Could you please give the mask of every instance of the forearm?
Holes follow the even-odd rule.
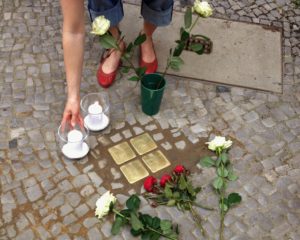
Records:
[[[69,32],[67,31],[63,33],[63,41],[64,59],[66,75],[67,82],[68,98],[71,99],[79,99],[80,93],[80,85],[82,73],[84,53],[84,32],[79,33]]]

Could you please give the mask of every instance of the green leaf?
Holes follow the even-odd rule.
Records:
[[[229,193],[228,199],[228,203],[229,207],[230,207],[237,204],[241,202],[242,198],[238,193],[231,193],[230,195]]]
[[[187,188],[187,184],[185,179],[183,175],[180,175],[179,182],[179,189],[181,190],[185,190]]]
[[[203,45],[199,43],[194,43],[190,45],[190,48],[195,52],[197,52],[203,50]]]
[[[213,181],[213,185],[215,189],[221,189],[223,185],[223,179],[219,177],[218,177]]]
[[[231,181],[236,181],[238,178],[238,176],[234,174],[234,173],[231,169],[228,173],[228,174],[227,178]]]
[[[218,157],[217,161],[216,159],[216,164],[215,164],[218,168],[220,166],[221,162],[222,162],[221,157]]]
[[[136,214],[137,213],[131,212],[130,217],[130,222],[133,229],[133,230],[138,231],[138,230],[142,230],[144,227],[143,223],[139,220]]]
[[[140,45],[144,42],[146,41],[146,34],[141,34],[143,35],[140,35],[135,39],[134,44],[136,46]]]
[[[128,79],[130,81],[138,81],[141,79],[137,76],[133,76]]]
[[[130,42],[126,49],[126,52],[129,53],[130,53],[134,45],[132,45],[134,44]]]
[[[229,211],[228,210],[228,205],[224,203],[222,204],[221,202],[219,205],[219,208],[225,212]]]
[[[173,194],[171,188],[167,185],[166,184],[164,191],[164,193],[167,199],[168,197],[168,199],[171,198],[172,198]]]
[[[150,232],[149,240],[158,240],[160,238],[160,234],[153,232],[151,234]]]
[[[172,222],[168,220],[161,220],[160,225],[161,230],[164,232],[165,232],[171,229],[172,225]]]
[[[182,42],[180,40],[176,47],[174,51],[173,56],[180,56],[185,47],[185,42]]]
[[[180,193],[178,192],[174,192],[173,195],[174,200],[175,199],[179,199],[180,197]]]
[[[125,210],[120,211],[121,214],[128,218],[130,218],[130,214],[131,210],[127,209],[123,209]],[[123,219],[124,221],[124,218]]]
[[[142,230],[141,229],[137,231],[132,228],[131,227],[131,231],[130,231],[132,235],[136,237],[137,236],[141,235],[142,234]]]
[[[149,236],[149,240],[157,240],[162,236],[160,234],[153,232],[151,232]]]
[[[203,167],[211,167],[215,165],[215,162],[211,157],[207,156],[200,159],[200,165]]]
[[[136,70],[136,74],[139,76],[143,76],[145,74],[147,67],[141,67]]]
[[[123,224],[123,222],[121,218],[117,217],[116,218],[112,226],[112,227],[111,231],[112,235],[117,235],[121,232],[120,231]]]
[[[140,205],[140,201],[141,202],[138,196],[134,194],[135,195],[130,196],[130,198],[126,201],[126,205],[128,209],[132,211],[137,211],[135,210],[139,209]]]
[[[222,152],[221,156],[220,156],[223,163],[226,164],[228,161],[228,154],[227,154],[224,152]]]
[[[194,189],[191,183],[189,181],[187,184],[187,188],[188,192],[191,196],[195,196],[196,194]]]
[[[144,232],[143,232],[141,236],[141,240],[149,240],[150,236],[151,233],[148,231]]]
[[[196,193],[198,193],[202,190],[201,187],[196,187],[195,190]]]
[[[175,206],[176,202],[176,200],[174,199],[170,199],[167,204],[167,206]]]
[[[172,56],[170,60],[170,66],[172,69],[176,71],[179,70],[180,65],[182,65],[184,63],[182,59],[178,56]]]
[[[227,177],[228,175],[228,170],[227,169],[223,167],[219,167],[218,169],[217,167],[217,172],[218,176],[223,177]]]
[[[100,36],[100,43],[103,48],[108,49],[115,48],[113,49],[118,49],[117,42],[115,38],[108,34],[107,34]]]
[[[160,221],[161,221],[158,217],[154,217],[152,221],[152,226],[154,229],[158,229],[160,226]]]
[[[146,225],[151,226],[152,224],[152,217],[148,214],[140,214],[140,219],[144,225]]]
[[[187,31],[183,30],[181,34],[181,41],[185,43],[188,39],[189,39],[190,35]]]
[[[191,7],[187,7],[184,17],[184,22],[186,30],[187,29],[191,27],[192,21],[192,11]]]

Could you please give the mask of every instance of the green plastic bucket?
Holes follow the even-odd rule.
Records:
[[[147,115],[151,116],[157,114],[159,111],[166,83],[165,79],[160,75],[155,73],[151,74],[148,74],[144,75],[141,81],[141,97],[142,111]]]

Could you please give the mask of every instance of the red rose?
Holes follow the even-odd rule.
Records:
[[[165,187],[166,183],[166,182],[171,181],[171,177],[172,178],[169,174],[166,174],[162,176],[160,181],[160,185],[161,187]]]
[[[184,166],[182,165],[178,165],[174,168],[173,172],[178,175],[184,172],[185,170]]]
[[[144,187],[147,192],[153,192],[153,188],[154,186],[157,182],[156,178],[152,177],[154,176],[149,176],[145,179],[144,183]]]

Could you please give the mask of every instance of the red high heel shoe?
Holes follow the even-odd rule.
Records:
[[[97,78],[99,85],[103,87],[103,88],[107,88],[111,86],[115,80],[119,67],[122,65],[121,58],[120,58],[118,66],[115,71],[114,71],[110,73],[105,73],[102,68],[102,66],[104,62],[110,55],[115,49],[111,50],[107,50],[103,53],[97,72]],[[126,46],[124,42],[124,48],[122,49],[126,49]]]

